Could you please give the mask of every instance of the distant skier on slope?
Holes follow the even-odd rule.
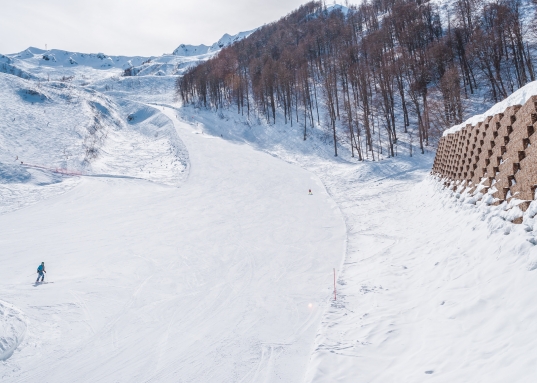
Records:
[[[41,282],[45,281],[44,280],[44,273],[46,273],[44,262],[43,262],[38,266],[37,270],[38,276],[36,282],[36,283],[39,282],[39,278],[41,277]]]

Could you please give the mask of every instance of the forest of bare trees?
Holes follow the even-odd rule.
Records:
[[[406,133],[411,124],[422,154],[426,145],[432,144],[444,129],[464,121],[464,101],[476,94],[484,95],[491,101],[497,102],[535,78],[530,47],[523,29],[521,0],[498,0],[490,3],[477,0],[455,0],[443,15],[432,3],[412,0],[370,0],[344,14],[338,9],[328,12],[324,2],[314,1],[306,4],[277,22],[262,27],[247,38],[224,49],[215,57],[193,68],[177,80],[177,92],[184,103],[199,105],[208,108],[236,108],[237,112],[248,116],[255,111],[272,123],[282,117],[284,124],[297,124],[303,132],[304,141],[308,136],[308,128],[322,125],[330,131],[336,157],[338,140],[350,145],[352,155],[361,159],[376,155],[374,147],[384,147],[389,156],[394,156],[398,135]]]

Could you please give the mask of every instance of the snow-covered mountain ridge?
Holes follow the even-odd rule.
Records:
[[[20,60],[35,66],[51,66],[49,67],[61,66],[65,67],[70,66],[81,65],[99,69],[121,68],[124,69],[134,65],[138,65],[150,58],[136,56],[132,57],[122,56],[108,56],[103,53],[89,54],[85,53],[71,52],[57,49],[45,50],[33,47],[29,48],[19,53],[8,55],[6,56],[18,61]]]
[[[195,46],[182,44],[170,54],[164,54],[160,56],[113,56],[102,53],[87,53],[73,52],[56,49],[45,50],[34,47],[30,47],[20,53],[0,55],[0,72],[15,74],[20,74],[24,78],[29,78],[36,75],[44,79],[49,77],[51,69],[58,69],[64,73],[64,77],[69,77],[85,68],[102,71],[101,76],[108,72],[117,74],[124,73],[128,75],[157,75],[161,76],[181,74],[185,69],[216,54],[223,48],[243,39],[255,31],[256,30],[241,32],[233,36],[226,33],[216,42],[210,46],[202,45]]]
[[[182,44],[172,52],[175,56],[186,57],[203,55],[208,54],[214,54],[223,48],[243,39],[247,37],[257,30],[257,28],[252,30],[243,32],[239,32],[238,34],[232,36],[226,33],[216,42],[210,46],[207,46],[203,44],[199,45],[194,45]]]

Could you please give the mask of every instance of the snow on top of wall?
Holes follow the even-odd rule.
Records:
[[[484,121],[487,117],[491,117],[499,113],[503,113],[508,107],[515,105],[523,105],[532,96],[537,95],[537,81],[535,81],[527,84],[513,93],[505,99],[497,103],[484,113],[482,114],[475,115],[465,121],[461,124],[452,127],[444,132],[444,136],[455,133],[463,129],[468,124],[474,126],[478,123]]]

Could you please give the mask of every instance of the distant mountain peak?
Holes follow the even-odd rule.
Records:
[[[195,45],[181,44],[178,48],[173,51],[173,55],[178,56],[184,56],[186,57],[203,55],[208,54],[213,54],[217,52],[223,48],[243,39],[249,36],[258,29],[257,28],[249,31],[240,32],[235,35],[231,35],[226,33],[216,42],[210,46],[207,46],[203,44]]]

